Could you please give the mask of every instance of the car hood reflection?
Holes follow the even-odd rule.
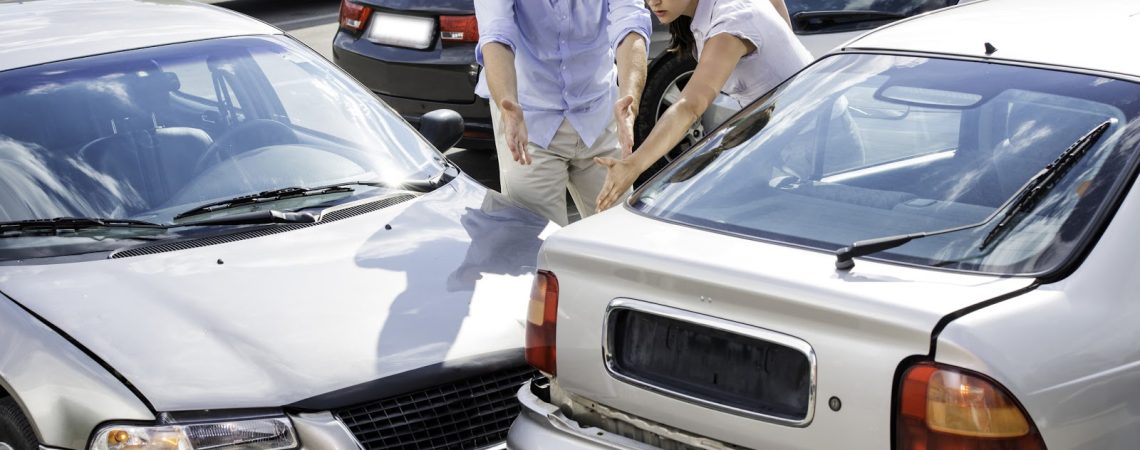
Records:
[[[160,411],[279,406],[421,367],[522,347],[528,296],[539,246],[557,226],[512,204],[463,176],[451,183],[417,199],[371,213],[290,232],[192,249],[128,258],[90,262],[0,268],[0,290],[81,343],[130,381]]]

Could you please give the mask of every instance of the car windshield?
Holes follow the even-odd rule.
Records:
[[[1104,219],[1132,167],[1140,137],[1140,84],[1116,79],[1060,71],[968,61],[899,56],[847,54],[824,58],[741,112],[706,141],[655,177],[630,202],[636,209],[662,219],[751,238],[833,252],[857,241],[903,234],[935,231],[982,222],[999,214],[1030,179],[1101,124],[1110,123],[1079,158],[1001,234],[991,233],[1000,219],[979,227],[925,238],[869,256],[904,263],[1000,274],[1040,274],[1059,268]]]
[[[0,222],[71,217],[132,219],[163,224],[171,223],[178,214],[209,203],[281,188],[321,186],[346,182],[367,182],[377,186],[430,178],[444,170],[437,151],[392,111],[361,86],[311,50],[285,36],[216,39],[107,54],[0,72]],[[377,193],[385,189],[355,184],[345,199]],[[332,201],[327,195],[319,199],[291,200],[290,208]],[[17,243],[18,239],[2,239],[0,249]]]
[[[789,14],[797,19],[792,22],[798,33],[829,32],[839,32],[871,29],[900,18],[919,14],[959,3],[959,0],[787,0],[786,4]]]

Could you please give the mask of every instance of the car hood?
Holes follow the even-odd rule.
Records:
[[[526,305],[540,242],[557,227],[462,176],[450,184],[418,198],[367,214],[287,232],[203,247],[128,258],[69,263],[0,267],[0,291],[76,340],[134,385],[158,411],[280,406],[423,367],[457,361],[479,361],[479,356],[516,350],[521,356]]]

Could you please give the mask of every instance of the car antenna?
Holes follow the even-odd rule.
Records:
[[[987,41],[984,45],[986,53],[987,56],[991,55],[997,51],[997,48]]]

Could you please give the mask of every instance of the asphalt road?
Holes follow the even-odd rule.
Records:
[[[199,0],[202,2],[233,10],[259,19],[282,29],[332,62],[332,40],[337,30],[340,0]],[[470,151],[460,148],[454,148],[444,153],[447,157],[458,165],[469,175],[492,189],[499,189],[497,161],[492,152],[484,151]]]

